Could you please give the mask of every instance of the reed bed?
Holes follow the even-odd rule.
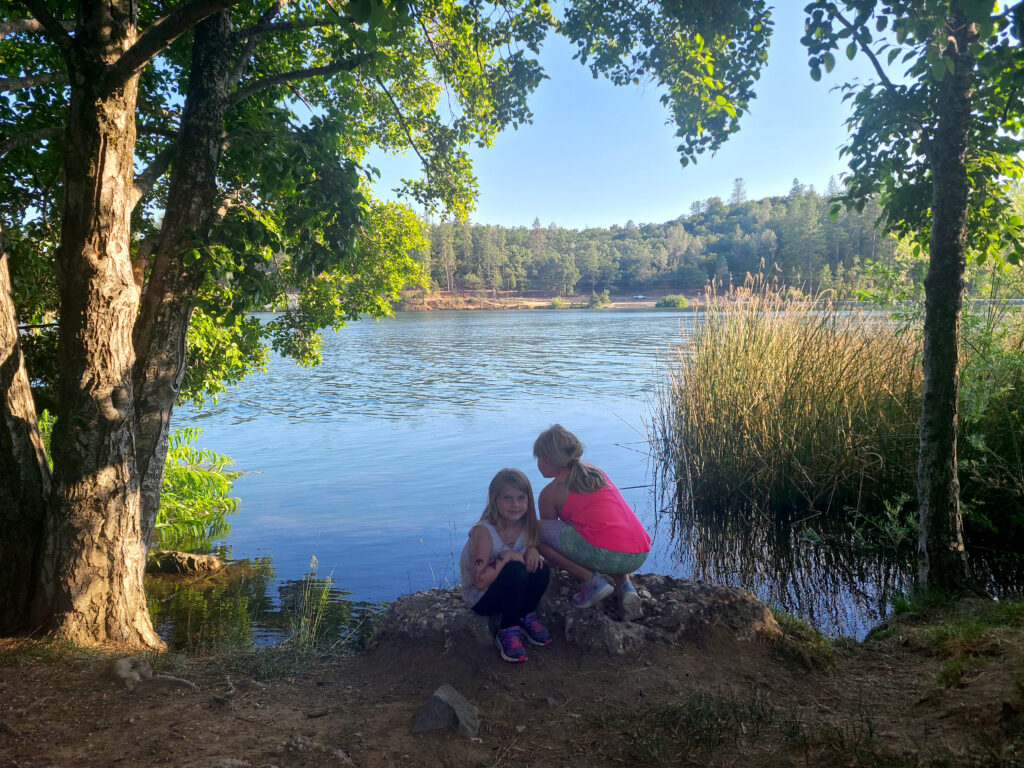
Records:
[[[810,514],[837,517],[864,510],[878,513],[889,500],[913,494],[920,395],[919,342],[876,313],[855,309],[837,309],[828,298],[789,298],[762,281],[754,281],[725,295],[710,294],[698,309],[692,334],[680,348],[661,396],[656,424],[657,438],[675,474],[681,501],[706,513],[745,509],[779,522],[793,522]]]

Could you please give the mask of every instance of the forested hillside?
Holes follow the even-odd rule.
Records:
[[[806,289],[834,288],[841,298],[856,288],[866,261],[888,262],[898,244],[875,226],[879,210],[872,204],[859,213],[843,210],[833,219],[829,199],[840,192],[834,181],[823,194],[795,179],[788,195],[748,201],[742,179],[737,179],[727,203],[717,197],[693,204],[689,213],[669,222],[573,230],[535,220],[531,229],[444,221],[430,227],[431,250],[417,256],[439,290],[513,290],[561,294],[606,290],[629,291],[656,288],[690,290],[703,288],[712,277],[724,284],[743,281],[747,273],[773,269],[786,284]]]

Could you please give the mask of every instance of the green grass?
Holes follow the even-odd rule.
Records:
[[[941,661],[936,677],[937,683],[949,687],[957,687],[976,674],[991,657],[1002,654],[1005,649],[1001,638],[1008,632],[1018,632],[1024,628],[1024,597],[997,601],[932,592],[898,597],[892,601],[893,617],[890,622],[892,633],[908,638]],[[872,634],[871,640],[885,639]]]
[[[782,635],[774,640],[775,646],[785,658],[793,660],[810,669],[829,670],[835,665],[835,653],[832,641],[803,621],[787,611],[772,607],[771,612],[782,631]]]
[[[715,510],[749,504],[780,520],[811,510],[835,517],[846,517],[847,509],[882,508],[886,500],[914,494],[913,473],[916,457],[920,370],[918,343],[876,314],[836,309],[828,300],[788,298],[759,281],[726,296],[709,294],[692,332],[671,370],[671,381],[661,396],[662,442],[695,507]]]

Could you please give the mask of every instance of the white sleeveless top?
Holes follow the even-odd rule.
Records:
[[[468,540],[463,549],[460,558],[460,573],[463,599],[471,606],[475,605],[486,591],[475,586],[472,577],[472,541]],[[489,523],[480,521],[474,527],[483,527],[488,531],[491,537],[491,546],[490,555],[487,562],[493,561],[500,552],[509,550],[524,553],[527,547],[525,525],[521,534],[513,544],[509,545],[504,543],[495,527]]]

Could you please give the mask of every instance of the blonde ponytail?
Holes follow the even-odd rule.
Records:
[[[570,492],[584,494],[591,493],[607,485],[607,481],[600,470],[581,461],[584,445],[574,434],[558,424],[554,424],[539,435],[534,444],[533,453],[536,458],[544,458],[557,468],[569,468],[570,472],[568,476],[567,485]]]

